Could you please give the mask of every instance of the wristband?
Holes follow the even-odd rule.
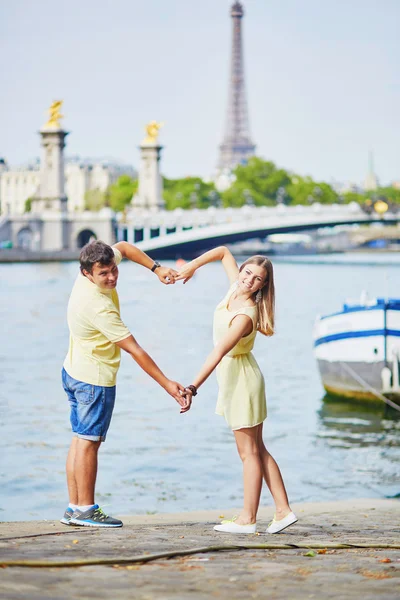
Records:
[[[154,263],[151,269],[152,272],[155,272],[156,269],[161,266],[160,263],[159,263],[156,261],[154,261]]]
[[[197,390],[196,386],[192,385],[190,385],[185,388],[186,389],[187,389],[191,391],[193,396],[196,396],[197,394]]]

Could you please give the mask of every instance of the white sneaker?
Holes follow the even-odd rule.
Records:
[[[256,523],[252,524],[243,525],[239,525],[232,521],[227,521],[215,526],[213,530],[222,532],[238,534],[256,534]]]
[[[293,512],[291,512],[279,521],[275,520],[275,516],[269,525],[266,530],[267,533],[273,534],[278,533],[285,529],[291,525],[297,522],[298,520],[296,516]]]

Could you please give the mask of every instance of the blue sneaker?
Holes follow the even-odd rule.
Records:
[[[65,511],[64,515],[60,521],[61,523],[66,525],[70,525],[70,523],[72,515],[74,512],[72,508],[68,507]]]
[[[84,526],[93,526],[114,528],[117,527],[122,527],[123,524],[121,520],[112,517],[105,514],[101,508],[96,504],[91,508],[83,512],[75,511],[72,516],[70,520],[70,524]]]

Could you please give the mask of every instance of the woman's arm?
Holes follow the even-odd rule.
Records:
[[[250,317],[239,313],[233,320],[228,332],[218,344],[214,348],[207,358],[204,364],[193,381],[193,385],[198,388],[203,384],[223,358],[238,342],[243,337],[250,334],[253,328],[253,324]]]
[[[238,278],[239,269],[231,252],[225,246],[220,246],[218,247],[206,252],[197,258],[186,264],[180,270],[177,277],[174,279],[177,281],[183,279],[185,283],[191,278],[197,269],[211,262],[221,261],[231,284]]]

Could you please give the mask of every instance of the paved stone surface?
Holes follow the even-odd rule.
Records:
[[[262,509],[258,525],[259,535],[239,536],[214,533],[212,526],[219,515],[215,512],[175,515],[156,515],[126,518],[123,529],[109,530],[64,526],[54,522],[4,523],[0,525],[0,563],[15,560],[44,560],[50,563],[46,568],[6,567],[0,571],[0,597],[8,600],[19,599],[117,599],[133,598],[141,600],[165,599],[256,598],[286,599],[295,598],[392,599],[400,597],[400,549],[353,548],[349,549],[330,549],[331,544],[390,544],[400,546],[400,501],[369,500],[295,506],[300,522],[278,535],[272,536],[264,533],[271,510]],[[239,544],[297,544],[309,546],[320,544],[323,548],[313,556],[307,556],[308,548],[288,549],[248,549],[217,551],[136,564],[118,564],[118,560],[139,555],[220,545],[226,546]],[[116,560],[112,565],[88,566],[63,568],[50,565],[62,560],[83,560],[92,558]]]

